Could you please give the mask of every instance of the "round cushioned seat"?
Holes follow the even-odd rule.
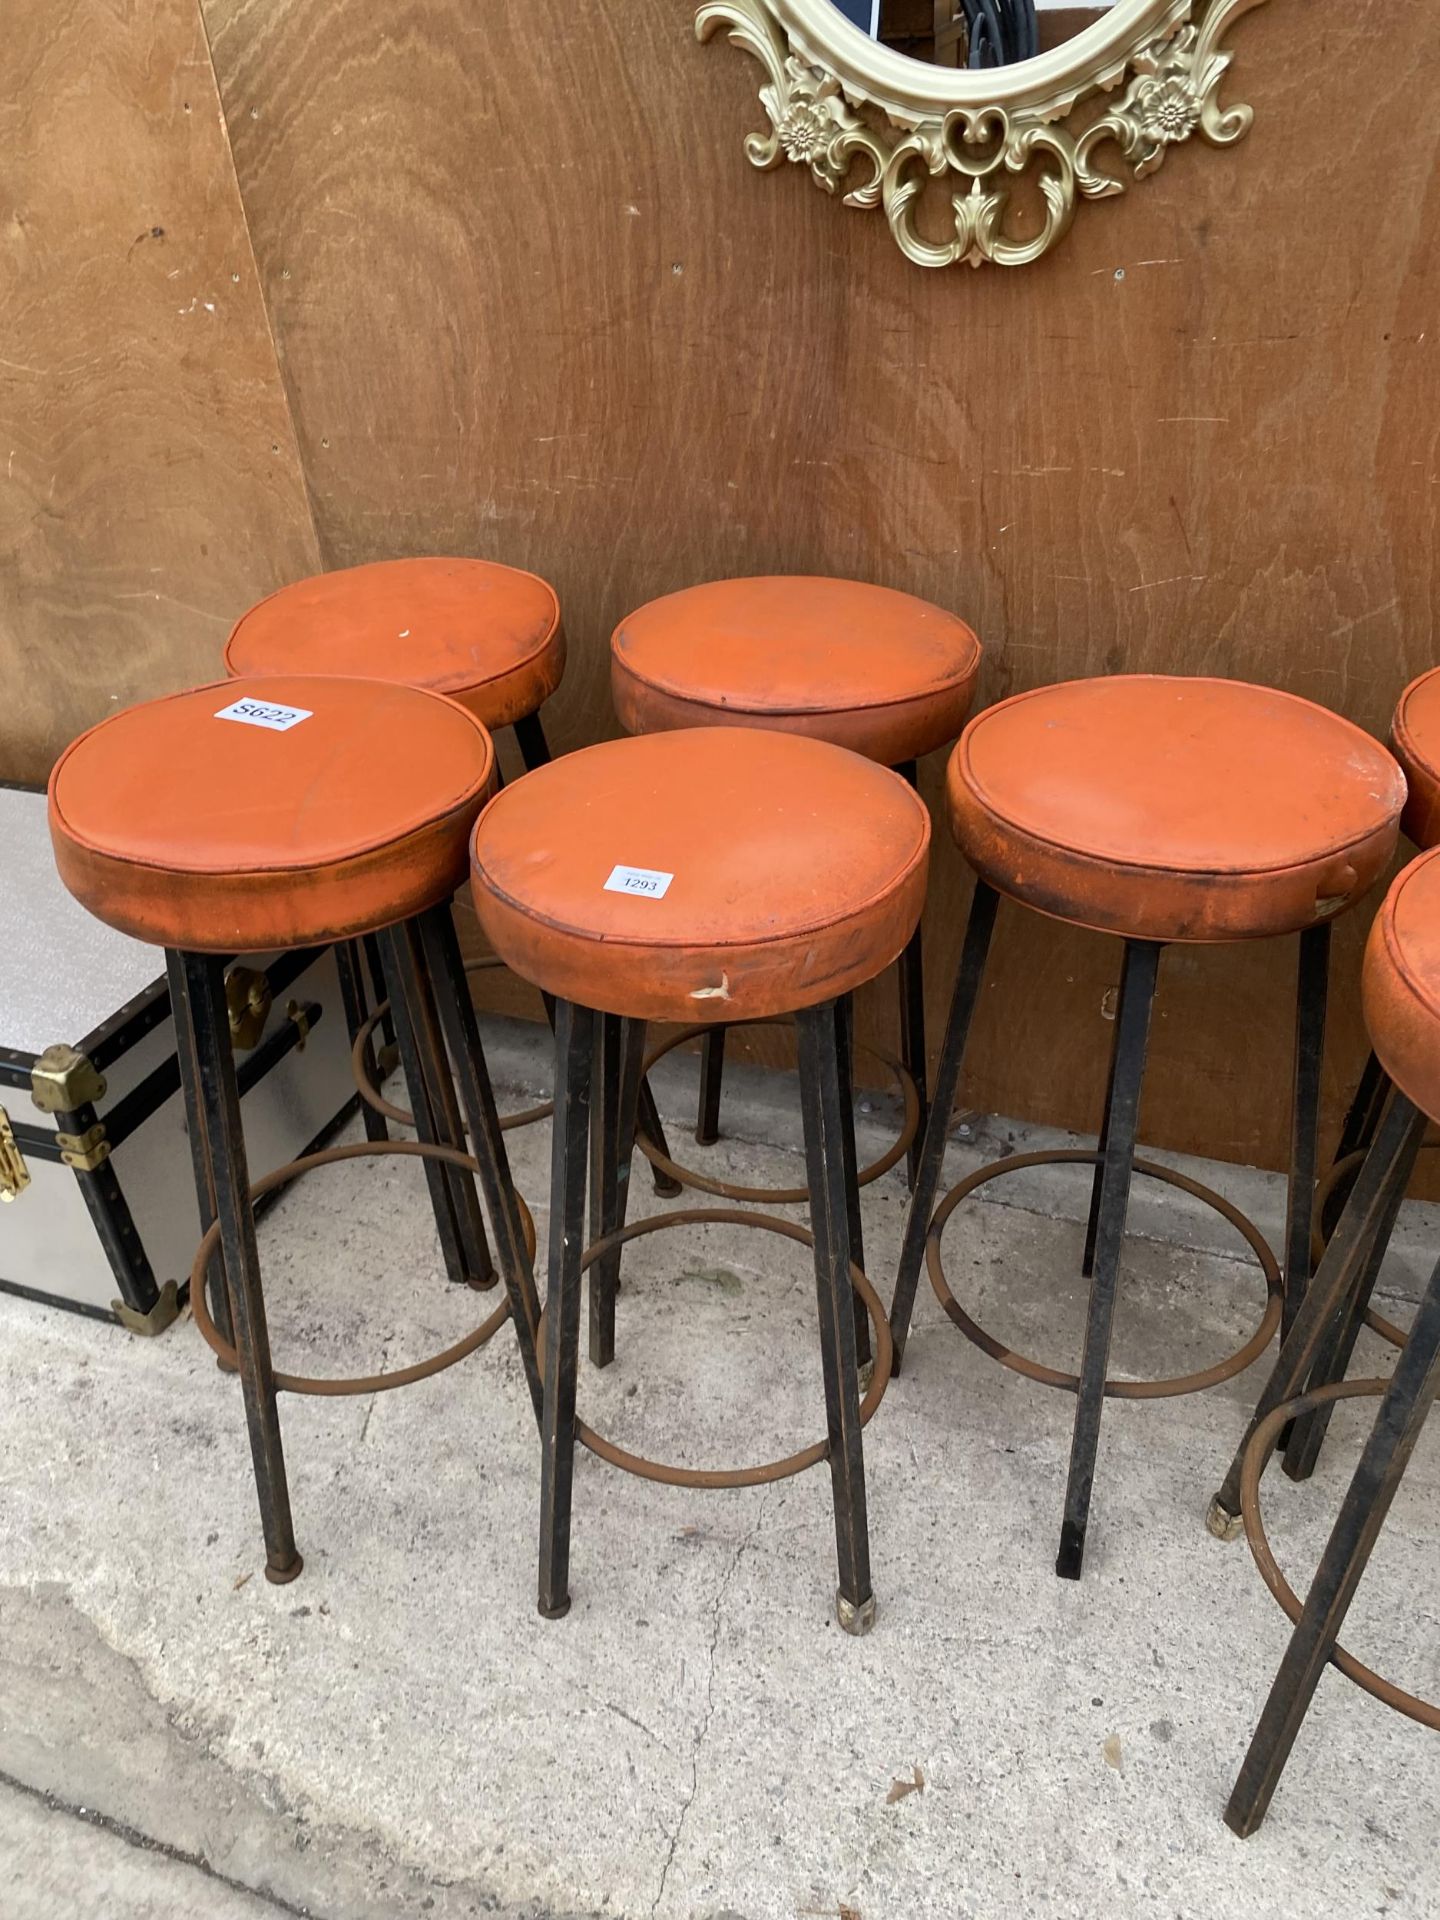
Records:
[[[610,742],[566,756],[499,793],[480,817],[473,841],[473,891],[479,919],[496,952],[517,974],[556,996],[606,1012],[683,1022],[740,1021],[798,1010],[844,993],[879,974],[903,950],[919,918],[925,890],[930,827],[927,810],[900,776],[822,741],[746,729],[705,728]],[[623,868],[641,871],[640,892],[625,892]]]
[[[964,621],[914,596],[873,585],[826,578],[784,576],[729,580],[695,587],[652,602],[622,622],[612,641],[612,692],[619,721],[632,734],[706,725],[741,725],[810,734],[894,767],[953,742],[968,715],[981,658],[980,644]]]
[[[1363,1006],[1372,1046],[1387,1075],[1402,1092],[1431,1119],[1440,1119],[1440,847],[1423,853],[1396,877],[1370,930],[1363,970]]]
[[[1341,910],[1364,893],[1385,868],[1396,842],[1406,787],[1389,752],[1355,725],[1297,696],[1233,681],[1161,676],[1116,676],[1050,686],[1016,696],[981,714],[968,726],[950,761],[948,791],[953,831],[972,866],[995,888],[1057,918],[1125,936],[1158,941],[1214,942],[1299,931]]]
[[[1440,668],[1435,668],[1413,681],[1401,695],[1393,720],[1391,745],[1408,781],[1409,796],[1402,818],[1402,830],[1418,847],[1427,848],[1440,842]]]
[[[449,897],[466,875],[468,833],[493,784],[494,752],[488,733],[467,709],[432,693],[379,681],[271,675],[203,687],[121,711],[83,735],[63,753],[51,775],[48,811],[58,868],[68,889],[98,918],[140,939],[176,949],[229,953],[319,945],[391,925]],[[302,711],[308,716],[282,730],[224,716],[238,703]]]
[[[231,674],[330,674],[395,681],[447,695],[466,706],[489,727],[498,729],[537,711],[560,684],[566,659],[558,599],[552,587],[532,574],[488,561],[447,558],[411,558],[359,566],[295,582],[258,603],[235,624],[224,655]]]

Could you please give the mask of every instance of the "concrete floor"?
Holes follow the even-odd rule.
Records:
[[[528,1402],[509,1338],[430,1384],[369,1400],[286,1399],[282,1409],[304,1577],[284,1590],[264,1582],[239,1396],[186,1322],[155,1343],[0,1296],[0,1913],[7,1920],[436,1916],[642,1920],[1010,1920],[1010,1916],[1333,1916],[1440,1913],[1436,1742],[1327,1675],[1262,1834],[1240,1844],[1219,1815],[1288,1633],[1243,1547],[1210,1539],[1203,1514],[1261,1383],[1260,1369],[1201,1398],[1108,1406],[1085,1578],[1075,1586],[1052,1574],[1073,1403],[1010,1374],[962,1340],[924,1288],[909,1361],[866,1437],[878,1627],[856,1642],[833,1625],[833,1538],[824,1470],[762,1490],[705,1495],[649,1486],[582,1454],[577,1472],[571,1616],[546,1624],[533,1609],[539,1470]],[[811,1276],[803,1248],[729,1226],[639,1241],[627,1253],[617,1366],[581,1377],[584,1416],[637,1449],[700,1465],[780,1454],[816,1436],[822,1417]],[[444,1285],[416,1166],[391,1160],[316,1175],[262,1223],[276,1353],[324,1373],[402,1364],[458,1336],[478,1304]],[[1082,1175],[1068,1170],[997,1183],[954,1219],[946,1243],[951,1280],[1000,1336],[1063,1364],[1079,1349]],[[1136,1192],[1115,1369],[1134,1376],[1201,1366],[1236,1344],[1260,1312],[1256,1275],[1227,1233],[1166,1188]],[[1440,1647],[1435,1579],[1440,1443],[1425,1439],[1361,1593],[1346,1638],[1384,1672],[1433,1695]],[[1345,1408],[1313,1484],[1267,1481],[1272,1539],[1303,1587],[1356,1456],[1365,1411]],[[734,1076],[724,1164],[758,1178],[798,1178],[786,1083]],[[894,1174],[866,1191],[869,1266],[888,1298],[905,1208]],[[546,1129],[510,1135],[518,1178],[545,1233]],[[974,1122],[952,1148],[953,1175],[1037,1136]],[[1283,1199],[1273,1179],[1224,1168],[1212,1177],[1274,1231]],[[1414,1209],[1385,1287],[1411,1298],[1434,1210]],[[534,1049],[502,1032],[493,1058],[514,1102],[542,1070]],[[690,1065],[675,1062],[660,1088],[679,1143]],[[862,1152],[886,1137],[883,1100],[862,1121]]]

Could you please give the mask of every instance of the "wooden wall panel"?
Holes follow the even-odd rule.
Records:
[[[314,529],[255,272],[203,29],[193,0],[117,6],[100,0],[7,0],[0,113],[0,669],[5,689],[0,778],[42,780],[61,745],[116,704],[212,676],[232,608],[319,561]]]
[[[1402,682],[1435,658],[1439,56],[1427,9],[1342,0],[1265,7],[1239,28],[1230,92],[1258,109],[1251,140],[1230,153],[1186,146],[1124,200],[1082,210],[1068,243],[1034,269],[929,274],[902,261],[880,218],[843,210],[794,169],[758,176],[742,158],[741,136],[760,122],[755,67],[730,48],[694,44],[691,1],[455,0],[204,0],[232,143],[324,547],[336,564],[426,548],[490,554],[548,573],[565,598],[573,661],[551,723],[562,748],[610,731],[606,637],[628,605],[699,578],[776,569],[846,572],[909,588],[968,613],[988,645],[983,698],[1062,677],[1131,669],[1229,673],[1298,689],[1381,731]],[[1170,956],[1164,972],[1146,1131],[1173,1145],[1277,1161],[1284,1147],[1293,952],[1278,946]],[[1080,1124],[1094,1122],[1108,1032],[1101,1005],[1118,969],[1114,944],[1011,916],[975,1048],[969,1095],[977,1105]],[[929,920],[937,1023],[968,891],[959,861],[943,848]],[[1357,914],[1339,940],[1331,1098],[1357,1065]],[[1407,75],[1407,110],[1365,79],[1381,70]]]

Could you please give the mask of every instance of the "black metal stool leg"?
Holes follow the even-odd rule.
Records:
[[[698,1145],[714,1145],[718,1139],[726,1038],[726,1028],[721,1024],[707,1030],[701,1044],[700,1089],[695,1138]]]
[[[1262,1821],[1396,1493],[1440,1383],[1440,1268],[1437,1264],[1354,1475],[1224,1815],[1228,1825],[1241,1837],[1249,1837]]]
[[[182,1060],[182,1070],[198,1066],[198,1084],[192,1095],[202,1116],[234,1322],[234,1331],[266,1551],[266,1578],[277,1585],[295,1579],[304,1565],[295,1543],[282,1447],[238,1093],[230,1042],[223,967],[214,956],[188,953],[182,956],[195,1049],[192,1061]]]
[[[208,1232],[216,1217],[214,1179],[200,1094],[200,1078],[186,967],[182,955],[167,949],[166,964],[180,1076],[202,1238]],[[207,1270],[206,1285],[211,1319],[221,1339],[233,1345],[233,1325],[222,1250],[219,1246]]]
[[[801,1088],[814,1249],[839,1576],[836,1616],[844,1630],[861,1635],[873,1626],[876,1611],[871,1579],[853,1298],[850,1276],[850,1207],[845,1168],[844,1083],[841,1077],[835,1004],[808,1008],[798,1016]]]
[[[919,1175],[928,1110],[927,1083],[928,1072],[922,926],[919,922],[898,963],[901,1058],[914,1083],[919,1103],[919,1125],[908,1149],[907,1174],[910,1191],[914,1191]],[[911,760],[894,769],[919,793],[917,764]]]
[[[513,730],[526,771],[532,771],[551,762],[552,757],[539,713],[535,712],[521,717],[513,723]]]
[[[894,1352],[892,1377],[900,1372],[913,1314],[921,1263],[935,1203],[968,1035],[983,979],[994,928],[999,895],[985,883],[977,880],[952,998],[918,1170],[909,1209],[890,1318]]]
[[[1127,941],[1117,1012],[1115,1075],[1095,1252],[1095,1267],[1077,1395],[1077,1407],[1056,1573],[1064,1579],[1080,1578],[1092,1492],[1136,1140],[1136,1131],[1161,945],[1152,942]]]
[[[385,930],[380,937],[384,969],[417,1134],[421,1142],[465,1147],[465,1138],[414,922]],[[473,1179],[462,1169],[426,1159],[426,1177],[447,1272],[452,1283],[484,1287],[493,1284],[495,1275]]]
[[[382,1038],[382,1058],[378,1061],[379,1075],[375,1084],[378,1086],[393,1068],[398,1050],[394,1020],[388,1005],[388,989],[385,981],[379,940],[377,934],[367,934],[359,944],[362,951],[375,1005],[385,1007],[379,1028]]]
[[[1306,930],[1300,937],[1292,1114],[1292,1138],[1282,1279],[1284,1290],[1282,1337],[1292,1326],[1310,1280],[1313,1219],[1318,1173],[1318,1130],[1328,993],[1331,925],[1327,922]]]
[[[590,1010],[563,1001],[556,1004],[555,1109],[552,1130],[551,1177],[542,1442],[542,1483],[538,1606],[542,1615],[555,1619],[569,1610],[568,1580],[582,1274],[594,1019]]]
[[[1376,1135],[1384,1108],[1391,1091],[1391,1082],[1373,1051],[1368,1056],[1343,1124],[1332,1167],[1368,1151]],[[1329,1242],[1357,1176],[1353,1171],[1348,1177],[1343,1173],[1330,1181],[1320,1208],[1319,1231],[1322,1241]]]
[[[1239,1527],[1241,1472],[1245,1453],[1257,1428],[1277,1408],[1305,1390],[1328,1331],[1344,1316],[1387,1222],[1392,1222],[1405,1192],[1426,1126],[1425,1117],[1398,1091],[1389,1103],[1344,1212],[1293,1323],[1222,1486],[1212,1502],[1207,1525],[1219,1537],[1230,1537]]]
[[[1103,1113],[1097,1143],[1098,1160],[1094,1170],[1091,1197],[1082,1265],[1082,1276],[1087,1280],[1093,1278],[1096,1241],[1104,1176],[1104,1158],[1108,1142],[1114,1093],[1119,1029],[1118,1018],[1114,1024]]]
[[[337,942],[334,950],[347,1029],[352,1047],[368,1016],[364,990],[364,955],[359,941]],[[383,1141],[389,1137],[385,1118],[363,1099],[360,1106],[367,1141]],[[378,1088],[380,1080],[373,1042],[367,1038],[361,1054],[368,1085]]]
[[[1415,1159],[1412,1154],[1404,1181],[1395,1183],[1360,1270],[1359,1279],[1338,1312],[1332,1314],[1319,1344],[1303,1390],[1309,1392],[1345,1379],[1404,1197]],[[1283,1468],[1288,1477],[1300,1483],[1312,1476],[1335,1408],[1331,1402],[1302,1415],[1291,1423],[1283,1440]]]
[[[1387,1190],[1385,1206],[1381,1214],[1357,1286],[1339,1311],[1333,1314],[1318,1347],[1304,1387],[1309,1391],[1344,1380],[1371,1300],[1425,1130],[1423,1122],[1413,1130],[1413,1140],[1408,1140],[1402,1173]],[[1302,1481],[1312,1476],[1334,1409],[1331,1403],[1299,1417],[1290,1427],[1284,1443],[1284,1470],[1291,1479]],[[1367,1112],[1367,1129],[1373,1141],[1379,1121]],[[1376,1092],[1390,1083],[1377,1064]]]
[[[1352,1101],[1345,1118],[1335,1157],[1341,1159],[1356,1151],[1368,1149],[1374,1138],[1389,1089],[1389,1080],[1373,1050],[1367,1057]]]
[[[532,1266],[493,1091],[489,1077],[454,923],[448,906],[439,906],[421,918],[421,933],[446,1048],[453,1061],[458,1091],[479,1175],[537,1422],[542,1413],[542,1390],[536,1355],[539,1309]]]
[[[836,1039],[842,1100],[842,1135],[844,1158],[844,1172],[851,1260],[864,1271],[863,1217],[858,1179],[858,1158],[855,1139],[854,1101],[854,995],[846,995],[836,1002]],[[873,1357],[869,1315],[859,1297],[851,1291],[854,1312],[857,1363],[862,1367],[870,1363]]]
[[[592,1244],[623,1226],[621,1183],[623,1169],[627,1200],[629,1163],[633,1148],[639,1077],[634,1055],[634,1023],[613,1014],[599,1014],[595,1021],[594,1064],[591,1086],[589,1234]],[[612,1364],[615,1354],[615,1309],[619,1267],[618,1258],[607,1255],[589,1268],[589,1352],[592,1363],[600,1368]]]

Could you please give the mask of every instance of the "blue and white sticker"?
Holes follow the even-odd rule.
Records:
[[[287,731],[311,717],[313,710],[300,709],[250,698],[241,698],[215,714],[218,719],[233,721],[279,732]]]
[[[603,890],[658,900],[664,898],[674,878],[673,873],[616,865]]]

